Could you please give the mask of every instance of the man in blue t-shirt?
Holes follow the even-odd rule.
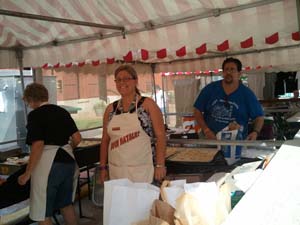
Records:
[[[263,110],[254,93],[240,81],[242,66],[240,60],[233,58],[226,58],[222,64],[223,76],[223,80],[213,82],[208,85],[201,91],[194,104],[195,109],[194,113],[197,121],[207,139],[216,139],[216,134],[231,123],[233,122],[239,124],[239,128],[243,135],[243,138],[249,140],[255,140],[260,132],[264,123]],[[248,135],[248,122],[250,118],[253,122],[253,129]]]

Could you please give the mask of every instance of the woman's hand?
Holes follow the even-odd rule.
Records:
[[[25,185],[27,183],[30,178],[30,174],[26,172],[18,177],[18,183],[21,185]]]
[[[164,180],[163,179],[166,175],[166,167],[164,166],[160,167],[155,167],[155,169],[154,176],[155,180],[160,181]]]

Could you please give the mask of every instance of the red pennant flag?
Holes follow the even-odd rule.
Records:
[[[48,63],[45,63],[42,67],[43,69],[47,69],[48,67]]]
[[[251,37],[241,42],[240,43],[241,48],[248,48],[253,46],[253,37]]]
[[[97,61],[92,61],[92,65],[94,66],[98,66],[100,64],[100,60],[95,60]]]
[[[273,44],[277,42],[278,42],[279,38],[279,35],[277,31],[276,33],[275,33],[270,36],[265,38],[265,43],[268,44]]]
[[[141,49],[141,56],[142,60],[148,60],[149,56],[149,52],[147,50],[143,49]]]
[[[218,74],[219,73],[219,69],[214,69],[213,72],[214,74]]]
[[[206,53],[207,51],[206,43],[205,43],[200,46],[201,47],[196,48],[196,53],[199,55]]]
[[[85,62],[79,62],[78,65],[79,67],[83,67],[85,64]]]
[[[107,64],[112,64],[116,61],[115,60],[114,58],[107,58]]]
[[[70,68],[72,66],[72,62],[71,62],[67,64],[65,64],[65,67]]]
[[[164,49],[162,49],[156,52],[157,56],[157,58],[161,58],[161,59],[166,57],[167,55],[167,51],[165,47]]]
[[[300,32],[299,31],[297,32],[292,33],[292,39],[296,41],[299,41],[300,39]]]
[[[132,51],[130,51],[124,56],[123,57],[124,61],[127,62],[132,62],[133,60],[133,58]]]
[[[53,66],[55,68],[59,68],[60,64],[61,63],[58,63]]]
[[[224,51],[228,49],[229,49],[229,42],[230,41],[226,40],[224,42],[218,45],[217,44],[217,49],[220,51]]]
[[[181,57],[186,55],[186,48],[184,45],[183,47],[177,50],[176,52],[176,56]]]

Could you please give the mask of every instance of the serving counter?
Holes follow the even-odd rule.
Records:
[[[170,180],[181,179],[185,179],[189,182],[203,182],[216,173],[229,173],[238,167],[246,163],[258,161],[263,162],[269,155],[274,153],[279,146],[284,142],[282,141],[275,141],[271,140],[261,141],[247,141],[243,140],[237,141],[229,141],[194,139],[169,139],[168,142],[166,162],[167,170],[167,175],[166,179]],[[241,158],[232,164],[228,164],[225,159],[222,151],[217,148],[218,145],[233,146],[242,146],[244,150]],[[183,151],[187,153],[185,157],[183,157]],[[172,150],[174,151],[174,149],[178,150],[172,154]]]
[[[298,177],[298,171],[300,171],[300,132],[298,132],[293,140],[286,141],[280,148],[269,164],[246,194],[244,196],[232,211],[223,225],[274,225],[280,225],[285,224],[292,225],[296,225],[300,224],[300,197],[299,193],[300,187],[300,180]]]

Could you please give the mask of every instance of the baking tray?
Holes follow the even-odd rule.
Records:
[[[176,147],[172,147],[172,150],[175,151],[174,153],[169,155],[166,159],[166,161],[175,163],[184,164],[190,164],[194,165],[205,164],[205,165],[210,164],[215,164],[216,161],[222,161],[226,162],[222,151],[215,148],[192,148]],[[194,151],[194,154],[199,153],[196,157],[202,157],[202,162],[201,160],[195,161],[194,157],[189,160],[185,161],[184,159],[180,161],[180,157],[185,158],[182,156],[190,157],[189,153],[193,153]]]
[[[14,149],[1,152],[0,153],[0,162],[2,162],[6,161],[6,159],[10,157],[14,157],[22,155],[22,149],[18,148],[19,149]]]
[[[170,174],[189,174],[202,173],[206,173],[223,170],[227,170],[228,166],[223,153],[222,151],[216,151],[214,157],[209,161],[204,162],[186,161],[181,161],[183,160],[177,161],[173,159],[177,156],[176,155],[180,154],[180,149],[179,152],[172,155],[166,159],[167,173]],[[193,148],[189,149],[192,150]]]
[[[21,169],[21,168],[26,165],[22,165],[10,164],[4,163],[0,163],[0,175],[5,175],[7,176],[12,174],[16,172]]]

